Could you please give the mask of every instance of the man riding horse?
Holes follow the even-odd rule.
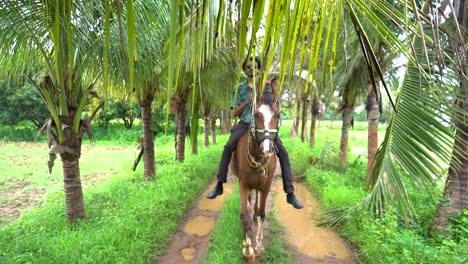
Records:
[[[223,185],[227,180],[227,173],[232,154],[236,147],[239,140],[248,130],[251,122],[253,118],[252,113],[252,108],[254,97],[254,83],[254,70],[257,77],[261,69],[261,62],[259,58],[255,57],[245,61],[242,66],[244,72],[247,76],[247,80],[239,84],[236,100],[231,100],[231,107],[234,111],[234,116],[239,117],[239,123],[232,128],[230,137],[227,143],[224,147],[219,167],[219,171],[217,176],[218,182],[216,186],[207,196],[208,199],[214,199],[219,195],[223,194]],[[277,135],[274,141],[277,151],[277,155],[279,159],[282,173],[283,187],[284,192],[287,193],[287,202],[291,204],[294,208],[299,209],[303,208],[302,203],[298,200],[294,194],[294,187],[292,183],[293,179],[288,154],[281,141]],[[271,85],[267,85],[264,92],[272,92],[272,85],[276,85],[275,80]]]

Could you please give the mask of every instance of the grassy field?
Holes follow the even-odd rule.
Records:
[[[455,226],[451,236],[444,238],[429,238],[428,229],[433,217],[436,206],[435,200],[429,193],[419,190],[415,190],[409,185],[410,195],[419,218],[415,220],[411,226],[407,226],[399,215],[392,208],[382,219],[376,219],[368,212],[361,210],[357,210],[345,217],[345,221],[337,227],[338,231],[358,248],[357,262],[363,263],[466,263],[468,259],[468,232],[464,226],[468,221],[468,214],[461,220],[459,225]],[[349,133],[349,159],[347,172],[340,171],[335,159],[329,157],[338,154],[338,150],[341,131],[341,124],[334,122],[332,126],[329,122],[318,128],[316,146],[312,149],[307,144],[285,137],[289,131],[287,122],[281,132],[282,139],[289,152],[294,173],[298,179],[304,180],[313,192],[316,193],[325,209],[333,210],[345,207],[357,206],[366,196],[367,192],[365,188],[367,157],[367,133],[365,124],[360,123]],[[233,259],[240,261],[241,257],[241,247],[242,229],[238,218],[240,203],[238,193],[230,198],[220,217],[210,242],[206,263],[226,263]],[[291,251],[288,246],[280,237],[283,228],[273,224],[273,232],[269,238],[272,242],[263,258],[266,263],[288,263],[291,259]],[[379,132],[379,140],[383,140],[385,127],[380,127]],[[275,222],[274,214],[269,214],[268,219]],[[432,193],[440,195],[440,189],[435,189]],[[322,157],[328,155],[328,160]]]
[[[113,132],[97,131],[101,138],[92,144],[85,141],[80,162],[85,201],[88,217],[71,228],[66,222],[61,163],[58,158],[52,174],[48,174],[46,163],[48,158],[46,145],[43,139],[36,139],[37,143],[0,142],[0,209],[15,202],[29,205],[18,220],[4,219],[0,231],[0,263],[152,263],[164,249],[184,214],[215,174],[222,149],[227,136],[218,137],[218,144],[205,149],[200,145],[200,155],[192,156],[188,148],[184,164],[174,161],[173,137],[157,137],[156,142],[157,181],[145,183],[142,177],[142,166],[134,173],[129,170],[136,154],[135,143],[140,134],[138,128],[127,131],[111,128]],[[466,229],[461,228],[467,221],[464,217],[448,238],[428,238],[427,233],[435,207],[434,199],[422,191],[409,189],[419,216],[412,226],[406,227],[394,210],[390,210],[384,218],[375,219],[366,211],[356,211],[348,216],[338,230],[360,248],[358,261],[368,263],[466,263],[468,252]],[[335,158],[323,158],[336,156],[341,131],[339,122],[325,123],[318,129],[316,146],[310,149],[309,145],[287,137],[290,122],[284,122],[280,134],[285,145],[289,151],[294,173],[307,182],[317,194],[325,208],[332,209],[358,204],[366,195],[364,187],[366,167],[366,124],[357,123],[349,138],[350,151],[348,171],[344,172],[336,170]],[[238,217],[239,198],[235,193],[227,202],[212,238],[205,263],[233,263],[242,259],[238,256],[230,256],[229,252],[239,253],[241,228]],[[287,263],[291,253],[281,239],[271,239],[272,243],[265,255],[265,263],[275,263],[270,260],[277,259],[281,263]],[[279,237],[282,229],[273,223],[271,230],[273,237]],[[22,129],[21,139],[35,134]],[[384,127],[380,128],[379,140],[383,139]],[[229,250],[224,250],[223,245],[230,245]],[[0,132],[0,138],[9,138]],[[274,213],[269,218],[274,222]]]
[[[143,263],[152,262],[166,246],[186,210],[190,206],[213,176],[218,165],[213,162],[201,162],[208,160],[218,160],[222,145],[213,145],[208,149],[201,148],[198,156],[188,155],[184,163],[174,161],[173,142],[156,145],[157,181],[145,183],[142,177],[142,166],[134,174],[130,169],[135,154],[134,147],[99,145],[84,145],[81,163],[87,219],[72,227],[66,221],[63,190],[62,190],[60,161],[58,161],[53,174],[48,177],[46,163],[48,157],[46,148],[39,145],[28,143],[2,143],[0,158],[3,170],[1,178],[2,190],[9,190],[6,186],[8,182],[25,181],[32,188],[40,187],[44,189],[44,196],[35,208],[24,212],[18,220],[11,221],[0,229],[0,263]],[[10,160],[12,156],[18,157],[15,162]],[[222,141],[227,140],[225,136],[218,139]]]

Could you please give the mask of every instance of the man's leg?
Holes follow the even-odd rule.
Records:
[[[287,202],[297,209],[303,208],[302,203],[298,200],[294,194],[294,190],[292,173],[288,154],[281,141],[278,136],[276,137],[275,144],[278,150],[277,155],[279,159],[282,173],[283,187],[284,192],[287,193]]]
[[[219,195],[223,194],[223,183],[227,182],[227,177],[228,167],[232,156],[232,152],[236,149],[237,144],[240,138],[248,131],[249,125],[244,123],[239,123],[232,128],[230,137],[224,148],[221,159],[219,167],[218,175],[217,176],[218,182],[215,188],[208,194],[206,198],[210,199],[214,199]]]

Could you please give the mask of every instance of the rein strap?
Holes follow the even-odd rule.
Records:
[[[270,156],[266,159],[262,159],[261,161],[257,161],[255,157],[252,154],[250,150],[252,148],[250,148],[252,140],[252,136],[249,132],[248,141],[247,154],[247,158],[248,162],[251,167],[256,169],[261,172],[261,176],[263,177],[267,177],[267,174],[268,166],[265,166],[268,164],[270,157]]]

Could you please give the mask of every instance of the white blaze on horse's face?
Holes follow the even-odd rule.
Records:
[[[261,105],[258,110],[263,115],[264,119],[264,129],[267,130],[272,129],[270,126],[270,122],[272,119],[274,115],[274,110],[273,112],[272,108],[267,105]],[[270,156],[274,154],[273,143],[271,139],[266,139],[261,142],[261,146],[260,147],[262,151],[265,156]],[[267,132],[263,135],[267,137],[271,134]]]

